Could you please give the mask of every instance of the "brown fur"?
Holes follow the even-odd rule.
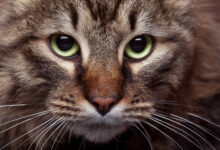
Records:
[[[84,149],[114,149],[114,135],[122,141],[118,143],[120,149],[150,149],[139,129],[135,129],[135,134],[130,132],[130,128],[139,127],[144,133],[145,129],[152,138],[152,143],[155,150],[175,150],[175,145],[169,139],[159,134],[158,130],[143,122],[147,121],[172,137],[186,150],[197,149],[191,142],[165,127],[150,119],[157,113],[163,112],[172,118],[172,114],[181,116],[213,131],[219,136],[219,127],[189,115],[189,113],[195,113],[219,125],[220,120],[218,111],[220,94],[220,20],[219,16],[220,4],[219,0],[135,0],[49,0],[0,0],[0,105],[0,124],[0,148],[10,149],[28,149],[31,145],[31,149],[51,149],[51,147],[61,149],[71,149],[81,148],[81,139],[85,138]],[[80,56],[70,60],[60,58],[52,53],[49,44],[50,36],[59,33],[70,35],[79,43],[81,50]],[[124,56],[124,49],[131,39],[142,34],[151,35],[155,40],[154,48],[151,54],[143,60],[135,61]],[[105,117],[99,115],[94,106],[90,102],[90,98],[97,97],[115,97],[118,101]],[[196,132],[201,133],[215,148],[219,149],[219,141],[194,126]],[[204,149],[211,149],[210,145],[202,139],[191,133],[194,139],[201,144]],[[44,115],[40,116],[34,115],[25,119],[34,118],[32,120],[22,123],[26,119],[15,120],[42,111],[49,111]],[[164,121],[183,129],[175,123],[156,117]],[[27,104],[24,106],[8,106],[17,104]],[[181,121],[175,120],[184,125],[188,125]],[[51,122],[45,122],[52,118]],[[9,120],[14,120],[6,124]],[[22,137],[13,142],[18,137]],[[54,125],[47,129],[50,125]]]

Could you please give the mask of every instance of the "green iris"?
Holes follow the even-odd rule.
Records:
[[[68,58],[68,57],[72,57],[78,54],[80,49],[79,45],[78,44],[72,37],[65,35],[53,35],[51,38],[51,39],[50,43],[52,48],[54,52],[60,56]]]
[[[151,36],[147,35],[140,35],[142,36],[138,36],[131,40],[127,46],[126,45],[125,54],[126,56],[133,59],[141,59],[145,57],[150,54],[153,48],[153,40]]]

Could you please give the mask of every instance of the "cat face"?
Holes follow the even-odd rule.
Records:
[[[40,1],[34,0],[30,2],[18,0],[13,4],[18,8],[14,8],[16,13],[9,14],[5,13],[1,18],[5,23],[0,31],[2,44],[1,67],[1,76],[0,83],[7,86],[0,88],[2,99],[8,99],[2,103],[19,104],[23,103],[31,105],[35,104],[38,109],[48,112],[41,118],[42,122],[51,118],[56,120],[69,131],[76,135],[83,136],[89,141],[101,143],[111,141],[113,137],[122,133],[135,123],[149,119],[155,112],[164,111],[163,104],[172,101],[184,103],[182,95],[187,99],[185,86],[188,82],[194,50],[193,28],[190,24],[194,21],[187,16],[190,2],[186,1],[175,1],[171,0],[161,1],[152,0],[132,1],[128,0],[100,1],[91,0],[83,1],[55,1]],[[32,107],[26,107],[22,109],[12,108],[20,112],[24,110],[32,109]],[[4,4],[7,9],[11,8],[8,4]],[[38,104],[42,104],[40,109]]]
[[[35,7],[31,10],[27,7],[28,14],[21,25],[31,30],[32,40],[27,30],[23,35],[28,41],[22,40],[22,44],[16,47],[11,55],[14,55],[11,61],[13,73],[20,84],[26,85],[31,88],[41,85],[45,85],[36,89],[37,92],[46,88],[48,93],[41,101],[46,103],[45,107],[54,118],[60,119],[67,124],[67,128],[77,135],[85,136],[89,140],[93,142],[106,142],[112,139],[116,135],[126,130],[129,126],[138,121],[147,119],[150,115],[156,111],[157,101],[169,98],[181,84],[188,64],[188,51],[191,45],[184,44],[191,40],[190,29],[180,25],[182,21],[175,20],[182,12],[181,11],[171,16],[174,11],[168,9],[159,2],[153,1],[116,1],[112,2],[100,1],[70,1],[62,3],[54,0],[55,3],[34,1]],[[146,40],[146,36],[150,38],[152,43],[148,42],[142,45],[152,44],[147,56],[138,59],[125,55],[126,48],[130,41],[134,40],[143,36],[142,40]],[[63,56],[55,51],[54,44],[60,48],[62,44],[58,45],[59,40],[62,42],[61,36],[71,38],[72,41],[78,45],[78,52],[73,57]],[[22,88],[22,92],[18,91],[17,95],[25,93],[32,92],[20,86],[16,91]],[[27,102],[32,103],[31,97]],[[169,13],[163,14],[164,10]]]
[[[78,44],[80,48],[80,53],[69,59],[61,58],[53,55],[46,42],[42,43],[42,47],[39,51],[39,55],[46,51],[51,54],[46,56],[55,63],[59,60],[62,64],[67,63],[63,66],[59,66],[61,74],[65,74],[65,78],[59,76],[55,79],[57,84],[50,93],[47,99],[48,104],[47,106],[54,116],[58,118],[63,117],[70,123],[70,127],[74,126],[73,130],[74,134],[85,136],[89,140],[95,142],[105,142],[110,140],[116,135],[122,132],[139,119],[145,119],[149,117],[151,113],[155,112],[154,101],[165,99],[179,86],[185,72],[187,49],[189,48],[182,43],[188,39],[182,33],[181,27],[171,34],[171,29],[168,22],[163,25],[158,24],[158,20],[155,24],[149,11],[149,4],[145,6],[143,2],[139,4],[136,2],[122,2],[112,8],[108,8],[109,4],[103,3],[91,4],[87,1],[83,6],[76,8],[74,13],[65,17],[61,16],[63,20],[59,30],[55,30],[48,35],[58,34],[71,36]],[[153,45],[147,57],[136,59],[125,55],[126,47],[131,40],[136,38],[141,35],[150,36],[153,41]],[[179,35],[180,40],[175,41],[169,40],[170,36]],[[162,26],[161,31],[153,29],[157,26]],[[54,60],[50,57],[57,57]],[[38,42],[36,46],[40,46]],[[175,66],[175,70],[171,68]],[[140,11],[138,7],[142,8]]]

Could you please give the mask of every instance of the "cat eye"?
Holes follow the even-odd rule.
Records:
[[[141,59],[149,55],[151,52],[153,48],[153,38],[151,36],[147,35],[140,35],[142,36],[138,36],[132,39],[126,47],[125,51],[125,55],[130,58],[135,59]]]
[[[65,58],[70,58],[78,55],[80,50],[79,44],[71,37],[66,35],[53,35],[50,40],[50,44],[53,51],[58,55]]]

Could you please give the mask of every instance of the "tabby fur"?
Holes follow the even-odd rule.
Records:
[[[196,114],[209,120],[216,124],[220,124],[219,100],[220,96],[220,17],[220,0],[0,0],[0,124],[0,148],[11,150],[43,149],[68,149],[72,150],[77,148],[92,149],[115,149],[115,142],[119,149],[134,150],[150,149],[150,145],[145,139],[145,130],[149,133],[154,150],[174,150],[178,147],[154,128],[147,125],[144,121],[150,123],[169,135],[186,150],[198,148],[185,138],[150,119],[154,114],[163,112],[172,118],[171,114],[177,115],[192,121],[199,125],[204,126],[220,137],[219,127],[198,118],[190,116],[189,113]],[[79,44],[81,48],[81,53],[79,57],[69,60],[58,57],[51,52],[48,39],[55,33],[62,33],[72,36]],[[143,60],[135,61],[124,57],[124,50],[127,43],[134,37],[143,34],[147,34],[153,36],[155,40],[154,49],[150,56]],[[89,101],[93,96],[110,97],[116,97],[119,101],[106,116],[100,116],[94,107]],[[193,130],[207,139],[216,149],[220,149],[219,142],[210,135],[194,126]],[[208,150],[213,148],[194,133],[187,131],[201,143],[203,149]],[[33,114],[48,111],[40,116]],[[186,126],[186,122],[175,120]],[[54,124],[50,130],[43,130]],[[52,118],[51,122],[45,123]],[[29,117],[18,119],[29,115]],[[164,120],[174,125],[174,123]]]

